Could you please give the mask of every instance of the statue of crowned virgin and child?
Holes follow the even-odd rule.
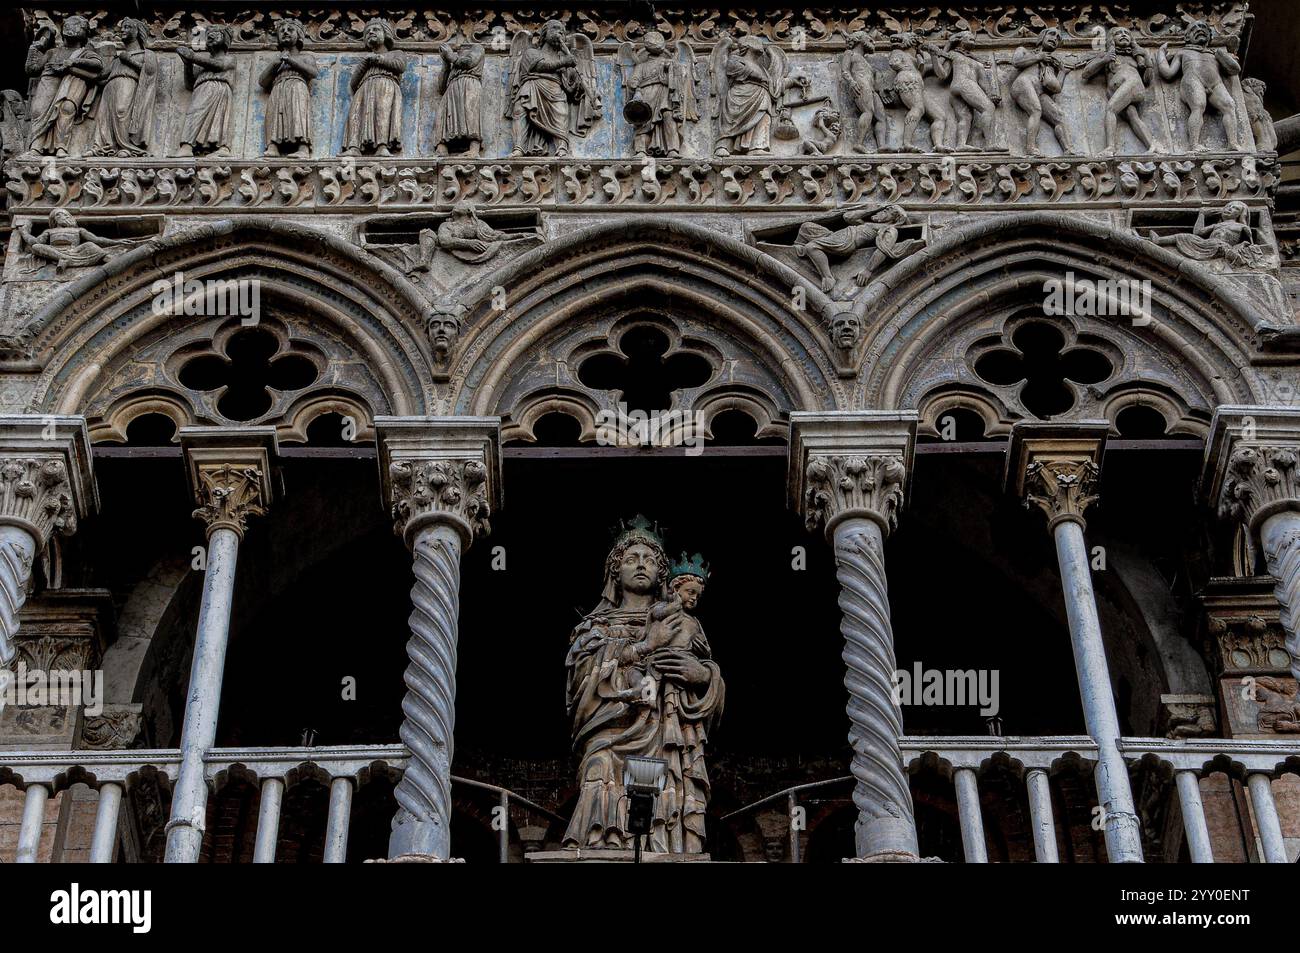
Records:
[[[660,533],[641,516],[623,526],[605,562],[601,602],[571,631],[567,660],[567,697],[575,751],[581,758],[578,801],[564,839],[564,847],[631,849],[633,837],[628,828],[628,801],[624,787],[624,764],[629,757],[660,758],[666,763],[666,783],[657,797],[647,849],[663,853],[698,854],[705,849],[705,815],[710,791],[705,759],[706,736],[723,708],[725,685],[695,612],[709,573],[700,554],[670,562]]]

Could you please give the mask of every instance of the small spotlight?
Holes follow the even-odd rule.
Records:
[[[665,788],[667,776],[667,761],[659,758],[630,757],[625,760],[623,782],[629,802],[628,815],[628,831],[633,835],[634,851],[634,862],[640,863],[643,838],[651,832],[654,814],[655,799]]]

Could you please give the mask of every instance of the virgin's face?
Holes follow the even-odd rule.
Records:
[[[619,569],[619,579],[621,587],[624,591],[636,594],[649,594],[655,591],[659,583],[659,568],[656,550],[642,543],[634,543],[625,550]]]

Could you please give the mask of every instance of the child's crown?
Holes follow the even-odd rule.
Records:
[[[705,562],[702,555],[698,553],[689,558],[684,551],[678,559],[670,564],[669,581],[680,576],[695,576],[702,580],[707,580],[709,573],[709,564]]]

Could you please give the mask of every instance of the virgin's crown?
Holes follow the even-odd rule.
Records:
[[[620,546],[635,540],[640,540],[648,542],[662,550],[666,547],[657,523],[652,523],[641,514],[637,514],[631,521],[620,521],[620,525],[615,530],[616,534],[615,545]]]

